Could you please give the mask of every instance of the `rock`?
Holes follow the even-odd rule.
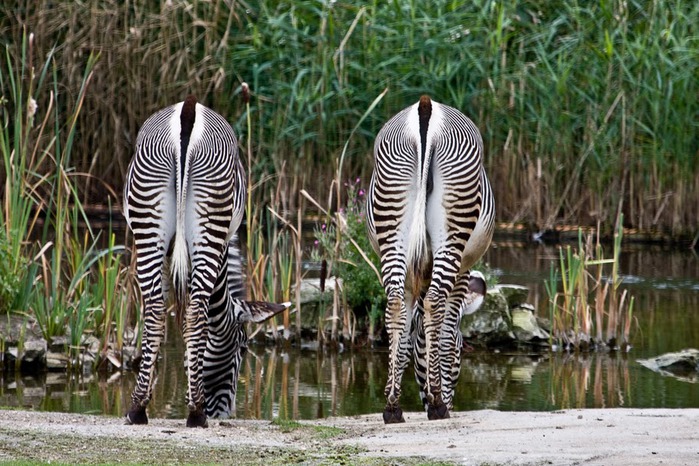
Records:
[[[488,291],[484,301],[480,309],[470,316],[465,316],[462,320],[462,332],[464,337],[468,340],[475,340],[486,345],[495,345],[512,342],[515,338],[512,328],[512,318],[508,307],[506,298],[499,289],[495,288]]]
[[[25,341],[21,352],[18,356],[20,360],[20,369],[24,372],[37,372],[44,367],[47,348],[47,344],[45,340],[41,339],[30,339]]]
[[[645,367],[666,376],[671,376],[683,381],[695,383],[699,380],[699,349],[685,349],[678,352],[668,353],[649,359],[639,359],[638,362]]]
[[[122,369],[125,365],[122,361],[118,354],[114,351],[110,349],[106,353],[106,359],[112,366],[112,368],[118,369]]]
[[[83,336],[81,343],[81,345],[85,347],[88,353],[94,356],[99,353],[100,349],[101,343],[99,339],[93,335]]]
[[[16,346],[11,346],[6,349],[5,358],[8,364],[9,363],[13,363],[17,360],[19,353],[19,348]]]
[[[539,321],[534,313],[535,311],[534,307],[528,304],[521,304],[511,310],[513,331],[516,338],[519,342],[534,344],[548,344],[549,340],[549,333],[541,327]]]
[[[56,352],[50,351],[46,353],[46,368],[50,371],[65,371],[68,367],[70,359],[67,355],[61,352]]]
[[[56,336],[51,338],[51,342],[49,346],[49,351],[59,353],[65,352],[69,344],[69,340],[67,336]]]
[[[500,284],[493,287],[499,290],[505,298],[510,309],[511,309],[526,303],[528,298],[529,290],[527,287],[518,285],[510,284]]]
[[[122,369],[131,370],[137,369],[140,363],[140,359],[139,350],[134,346],[124,346],[121,351],[121,355]]]
[[[324,293],[321,293],[320,288],[320,278],[314,278],[304,279],[301,283],[300,288],[301,300],[301,304],[314,303],[320,301],[324,294],[325,299],[332,303],[334,288],[335,290],[336,281],[335,277],[330,277],[325,280]],[[342,279],[338,278],[337,281],[338,286],[342,286]]]
[[[124,330],[123,335],[123,341],[130,344],[135,345],[137,341],[138,333],[137,335],[136,331],[132,328],[129,327]]]
[[[81,366],[83,374],[91,374],[95,365],[96,359],[95,354],[88,352],[83,352],[79,357],[79,363]]]

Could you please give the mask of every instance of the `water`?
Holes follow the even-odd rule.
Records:
[[[541,353],[470,352],[464,354],[461,374],[455,398],[455,407],[459,410],[491,409],[543,411],[570,408],[632,407],[643,408],[699,408],[699,392],[694,384],[657,374],[639,365],[636,360],[691,347],[699,348],[699,260],[693,252],[637,246],[624,251],[620,262],[626,286],[636,298],[635,313],[639,325],[632,330],[633,349],[627,354],[601,354],[577,355]],[[296,419],[310,419],[335,415],[351,415],[381,412],[384,403],[383,388],[386,379],[387,351],[345,351],[334,353],[294,349],[287,350],[252,346],[242,371],[238,387],[237,414],[239,418],[270,419],[277,416]],[[107,378],[95,376],[84,378],[55,374],[16,378],[11,374],[0,374],[0,405],[26,407],[41,410],[107,414],[120,416],[126,411],[134,381],[133,373],[123,373]],[[515,283],[530,286],[530,301],[542,313],[546,313],[546,298],[543,281],[548,275],[551,262],[558,259],[557,248],[542,246],[532,247],[498,244],[485,257],[502,283]],[[171,332],[160,362],[161,370],[149,411],[152,417],[184,418],[185,375],[182,366],[182,342],[177,332]],[[404,378],[402,404],[409,411],[421,410],[412,373],[409,369]]]

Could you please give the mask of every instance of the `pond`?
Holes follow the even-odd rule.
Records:
[[[513,353],[472,351],[464,353],[461,374],[454,402],[457,410],[489,409],[543,411],[570,408],[634,407],[641,408],[699,408],[699,391],[693,383],[659,375],[639,365],[637,359],[692,347],[699,348],[699,258],[691,251],[635,245],[624,249],[621,259],[624,284],[636,298],[634,314],[638,320],[631,333],[632,350],[622,354]],[[295,348],[288,350],[252,345],[244,365],[238,386],[237,417],[263,419],[282,418],[309,419],[337,415],[380,413],[384,405],[383,388],[386,379],[387,351],[348,350],[337,352],[322,352]],[[121,416],[127,410],[135,374],[125,372],[108,378],[95,375],[82,377],[53,373],[30,377],[0,374],[0,406],[19,406],[40,410],[94,413]],[[529,300],[542,315],[546,315],[546,296],[543,283],[552,262],[559,258],[555,246],[510,244],[495,243],[485,258],[502,283],[522,284],[530,288]],[[182,343],[178,332],[170,330],[160,364],[160,374],[149,410],[152,417],[184,418],[185,375],[182,366]],[[403,407],[409,411],[421,410],[416,386],[410,368],[404,378]]]

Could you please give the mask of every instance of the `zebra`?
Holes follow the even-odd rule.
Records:
[[[456,384],[461,370],[461,353],[463,345],[463,336],[460,330],[460,324],[463,316],[472,314],[478,310],[484,301],[486,290],[486,281],[482,273],[474,270],[470,274],[468,287],[461,290],[462,296],[460,305],[449,307],[446,311],[439,341],[442,390],[442,400],[450,412],[453,408],[453,400]],[[424,391],[422,390],[426,383],[426,372],[427,368],[425,352],[426,342],[423,321],[423,311],[421,299],[417,299],[416,305],[411,328],[411,342],[413,350],[414,372],[417,383],[420,388],[420,398],[426,411],[428,407],[428,400]],[[455,298],[459,292],[456,288],[451,291],[452,303],[458,302]]]
[[[381,276],[387,299],[385,322],[389,337],[389,366],[385,395],[387,400],[383,415],[385,423],[405,422],[399,402],[402,376],[408,364],[412,343],[424,341],[424,347],[413,351],[418,373],[424,366],[424,378],[418,375],[429,419],[449,418],[449,408],[442,394],[442,378],[453,380],[448,388],[453,394],[454,372],[445,364],[457,364],[450,349],[454,343],[439,344],[445,335],[458,342],[456,322],[468,303],[471,266],[485,253],[492,239],[495,213],[493,194],[483,166],[483,145],[480,133],[473,122],[456,109],[422,96],[418,102],[398,113],[385,124],[377,136],[374,147],[375,164],[367,196],[367,222],[370,239],[381,260]],[[413,320],[413,312],[421,314]],[[416,331],[411,330],[415,319]]]
[[[245,321],[261,322],[291,305],[244,301],[241,297],[242,281],[238,276],[241,265],[233,236],[242,221],[246,192],[244,169],[238,155],[237,141],[233,129],[221,115],[200,104],[190,95],[184,101],[158,111],[145,121],[137,136],[135,154],[129,166],[124,191],[124,215],[133,234],[136,253],[136,271],[144,306],[143,314],[142,357],[126,420],[130,424],[147,424],[146,407],[151,398],[157,357],[164,334],[167,298],[173,294],[177,320],[183,331],[188,384],[186,400],[188,409],[187,427],[207,427],[207,416],[226,416],[234,409],[235,385],[247,338],[243,326]]]
[[[210,299],[208,318],[208,339],[203,364],[203,381],[205,397],[205,413],[208,418],[227,418],[235,413],[235,403],[238,377],[243,358],[247,352],[247,339],[246,326],[247,322],[261,323],[288,307],[291,303],[276,304],[247,301],[242,272],[242,261],[236,235],[228,243],[227,261],[223,265],[228,270],[220,272]]]

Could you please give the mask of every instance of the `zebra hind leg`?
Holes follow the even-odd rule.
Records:
[[[439,338],[444,318],[445,298],[432,290],[429,290],[424,300],[424,318],[425,338],[426,346],[425,351],[427,362],[427,379],[423,390],[427,400],[427,414],[429,420],[446,419],[450,417],[448,408],[442,398],[441,367],[439,349]]]
[[[206,406],[203,385],[203,371],[202,367],[208,334],[207,311],[207,306],[200,302],[192,300],[187,310],[183,325],[183,334],[186,346],[188,379],[187,402],[189,413],[186,423],[187,427],[207,427]]]
[[[413,315],[411,330],[411,342],[413,354],[413,363],[415,379],[419,388],[419,394],[423,407],[426,412],[428,403],[426,394],[424,390],[426,386],[427,376],[427,366],[425,350],[426,350],[425,341],[423,303],[421,297],[417,303]]]
[[[460,274],[446,302],[446,312],[442,326],[439,342],[442,386],[442,399],[449,410],[453,410],[453,398],[460,371],[461,362],[462,338],[460,329],[461,315],[461,310],[469,291],[469,274],[467,271]]]
[[[386,310],[386,321],[389,338],[389,370],[385,393],[387,400],[383,415],[384,422],[388,424],[405,422],[402,409],[399,404],[399,400],[401,392],[401,383],[403,372],[407,366],[410,341],[410,332],[406,331],[407,313],[403,293],[390,293]]]

